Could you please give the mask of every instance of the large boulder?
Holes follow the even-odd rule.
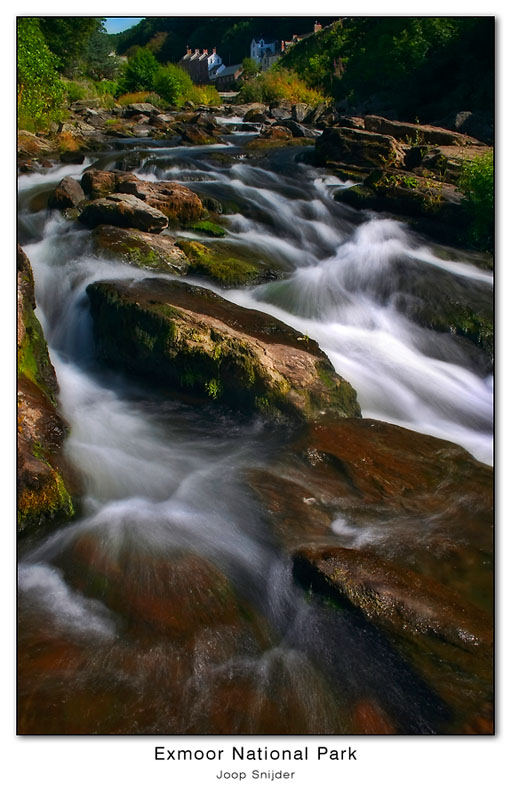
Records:
[[[247,477],[265,509],[275,537],[292,557],[294,577],[310,598],[328,605],[333,615],[356,615],[360,629],[370,635],[376,630],[390,643],[404,663],[444,702],[448,711],[441,728],[442,732],[459,732],[469,727],[491,732],[492,722],[492,612],[493,602],[492,471],[454,444],[371,419],[348,419],[330,423],[316,422],[300,432],[295,441],[288,443],[266,469],[252,470]]]
[[[175,281],[148,279],[134,284],[127,282],[98,282],[87,287],[99,357],[107,363],[150,378],[155,382],[236,408],[258,412],[276,419],[304,420],[325,416],[360,416],[360,410],[354,389],[337,374],[316,343],[266,314],[236,306],[206,289]]]
[[[193,192],[186,187],[174,182],[168,181],[151,182],[139,178],[133,173],[118,171],[106,171],[91,169],[83,174],[81,184],[85,192],[95,198],[99,198],[112,193],[119,193],[133,195],[145,203],[166,215],[169,220],[187,223],[200,219],[205,214],[200,198]]]
[[[63,456],[62,449],[66,433],[66,427],[56,408],[56,400],[58,389],[55,373],[40,324],[34,313],[35,304],[33,278],[30,262],[22,250],[18,248],[17,263],[18,298],[17,319],[18,399],[17,417],[18,445],[17,479],[18,485],[18,535],[43,532],[51,525],[67,520],[75,514],[71,492],[73,488],[73,479]]]
[[[61,180],[50,196],[48,202],[48,207],[53,208],[62,209],[78,207],[85,199],[85,194],[79,182],[71,177],[67,176]]]
[[[479,143],[476,140],[464,134],[430,125],[426,125],[389,120],[383,117],[375,115],[366,115],[364,119],[365,130],[391,136],[401,142],[409,144],[451,145],[462,146]]]
[[[90,202],[86,205],[79,218],[80,222],[91,228],[104,224],[130,228],[137,228],[144,231],[153,232],[160,232],[169,225],[166,215],[141,200],[132,194],[116,193]]]
[[[316,141],[316,156],[319,163],[324,165],[330,162],[338,162],[358,165],[365,167],[381,167],[387,165],[399,166],[404,162],[405,150],[394,137],[353,128],[335,127],[325,129],[321,135]]]

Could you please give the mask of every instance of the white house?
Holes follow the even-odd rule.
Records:
[[[268,56],[275,55],[277,51],[279,43],[275,40],[266,42],[263,37],[252,40],[250,50],[250,57],[255,61],[260,64],[264,55]]]

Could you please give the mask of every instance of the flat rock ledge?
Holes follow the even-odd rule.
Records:
[[[361,417],[355,389],[335,372],[329,360],[314,341],[264,313],[239,307],[221,298],[212,291],[179,281],[151,278],[138,282],[98,282],[87,286],[98,356],[108,364],[151,379],[158,384],[248,412],[257,411],[273,419],[299,421],[320,418]]]

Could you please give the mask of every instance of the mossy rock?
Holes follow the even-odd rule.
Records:
[[[151,379],[156,383],[234,408],[251,412],[257,411],[275,420],[303,420],[325,415],[334,417],[361,416],[354,389],[337,374],[317,344],[275,319],[258,311],[240,308],[206,289],[177,281],[147,279],[134,285],[125,281],[96,283],[87,287],[93,321],[98,356],[108,364]]]
[[[94,245],[97,253],[107,258],[117,259],[125,263],[151,271],[173,274],[183,274],[187,272],[188,266],[188,261],[181,248],[176,245],[173,238],[164,234],[153,234],[133,229],[126,229],[108,225],[101,225],[94,229],[93,234]]]
[[[182,239],[176,242],[190,262],[189,273],[205,276],[215,283],[226,288],[248,285],[260,281],[269,266],[253,262],[233,254],[232,249],[224,245],[209,246],[197,241]]]
[[[222,226],[210,220],[202,220],[187,226],[189,228],[187,229],[216,238],[220,238],[225,236],[227,232]]]

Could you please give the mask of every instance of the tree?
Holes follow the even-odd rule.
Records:
[[[76,69],[77,62],[83,57],[92,34],[103,30],[103,18],[91,17],[73,17],[38,17],[41,30],[51,51],[58,57],[60,69],[66,74],[72,74]]]
[[[140,48],[128,62],[122,81],[122,92],[135,92],[153,89],[155,76],[160,66],[152,52],[145,48]]]
[[[57,72],[57,58],[49,49],[41,30],[38,18],[27,17],[18,19],[17,30],[17,77],[19,125],[36,129],[40,126],[44,127],[60,109],[64,96],[64,88]]]
[[[95,80],[107,79],[112,80],[116,76],[121,62],[117,56],[111,54],[112,49],[110,44],[109,37],[105,32],[99,30],[92,33],[85,52],[83,62],[83,69],[85,73]]]

